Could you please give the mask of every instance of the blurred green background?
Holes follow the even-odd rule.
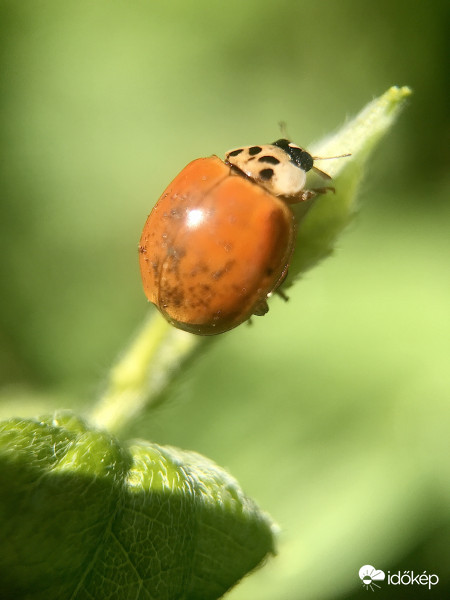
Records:
[[[371,160],[362,194],[362,214],[340,241],[333,257],[305,276],[291,291],[289,304],[273,299],[269,316],[219,337],[176,387],[171,400],[139,425],[132,434],[202,452],[230,470],[244,488],[280,524],[279,556],[229,594],[230,600],[366,598],[357,571],[366,563],[382,569],[437,573],[441,581],[429,595],[445,598],[449,590],[450,493],[449,470],[450,322],[448,138],[448,46],[444,35],[449,3],[435,0],[431,3],[285,0],[134,2],[36,1],[0,1],[1,59],[1,247],[0,416],[35,415],[56,408],[83,410],[96,400],[109,367],[149,310],[138,273],[137,243],[148,212],[166,185],[188,161],[244,144],[268,143],[279,137],[278,121],[285,120],[292,139],[306,146],[331,131],[392,84],[412,86],[414,94],[399,123]],[[383,598],[420,597],[421,590],[383,585]]]

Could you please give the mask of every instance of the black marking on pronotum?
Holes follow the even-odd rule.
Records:
[[[272,177],[274,173],[273,169],[269,168],[265,169],[264,169],[259,172],[259,176],[264,180],[270,180]]]
[[[258,157],[258,162],[262,162],[274,165],[276,165],[280,163],[279,159],[274,156],[268,155],[266,155],[259,158]]]
[[[262,150],[263,149],[259,146],[253,146],[249,148],[249,153],[252,157],[253,156],[260,153]]]
[[[241,149],[237,149],[231,152],[230,152],[228,156],[234,157],[239,155],[243,150],[242,147]]]

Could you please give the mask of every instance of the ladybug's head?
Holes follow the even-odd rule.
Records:
[[[287,139],[280,139],[272,143],[274,146],[278,147],[284,151],[289,155],[291,162],[306,172],[312,169],[314,162],[313,157],[309,153]]]

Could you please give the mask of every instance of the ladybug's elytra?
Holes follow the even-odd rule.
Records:
[[[139,246],[140,267],[146,296],[171,324],[186,331],[201,335],[219,334],[234,328],[254,315],[264,315],[268,310],[267,299],[280,285],[286,276],[295,241],[295,220],[289,204],[307,200],[328,189],[305,190],[306,174],[311,168],[328,177],[314,166],[314,159],[309,153],[284,138],[269,145],[243,147],[227,152],[224,162],[216,156],[194,160],[186,166],[167,188],[154,207],[145,224]]]

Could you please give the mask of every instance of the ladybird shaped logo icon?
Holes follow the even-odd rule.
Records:
[[[359,572],[359,576],[362,581],[363,586],[368,590],[370,588],[373,592],[375,587],[379,588],[381,587],[374,582],[379,581],[383,581],[385,578],[385,574],[382,570],[378,570],[371,565],[365,565],[360,568]]]

